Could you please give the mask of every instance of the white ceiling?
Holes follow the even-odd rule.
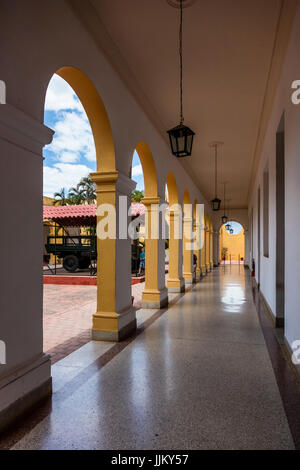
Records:
[[[281,0],[196,0],[191,7],[184,9],[184,106],[185,124],[192,128],[196,134],[192,156],[181,161],[196,181],[203,194],[210,200],[214,195],[214,165],[213,152],[209,145],[211,141],[218,140],[226,142],[220,153],[220,172],[219,181],[228,181],[228,196],[231,207],[240,208],[247,207],[247,197],[260,119],[273,50],[281,4]],[[139,85],[159,116],[165,131],[179,123],[179,89],[178,44],[179,10],[171,7],[166,0],[91,0],[107,30],[119,50]],[[220,184],[219,196],[224,193]]]

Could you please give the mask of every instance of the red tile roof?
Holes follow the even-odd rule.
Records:
[[[78,205],[56,206],[43,206],[43,220],[51,220],[61,225],[68,226],[96,226],[96,210],[97,206],[94,204],[92,205]],[[140,203],[131,203],[131,215],[135,216],[138,215],[143,215],[145,212],[145,206]]]

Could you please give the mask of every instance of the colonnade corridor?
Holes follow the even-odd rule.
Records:
[[[52,370],[54,390],[51,406],[46,405],[35,412],[34,416],[23,422],[16,439],[9,442],[14,449],[213,449],[294,449],[294,442],[253,298],[250,272],[242,266],[225,266],[215,269],[184,294],[178,294],[167,309],[137,313],[143,317],[135,336],[121,343],[90,342],[53,366]]]

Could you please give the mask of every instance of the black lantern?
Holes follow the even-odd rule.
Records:
[[[226,215],[226,196],[225,198],[226,192],[226,184],[228,183],[224,182],[223,185],[224,183],[224,215],[222,217],[222,224],[226,224],[228,220],[228,217]]]
[[[217,156],[218,146],[224,144],[221,142],[214,142],[209,145],[215,149],[215,197],[211,202],[211,206],[213,211],[219,211],[221,206],[221,201],[217,196]]]
[[[233,233],[234,232],[232,228],[231,228],[229,232],[230,232],[231,236]]]
[[[228,219],[226,215],[223,215],[222,218],[222,223],[225,224],[227,223]]]
[[[228,232],[231,228],[231,225],[228,223],[228,225],[227,223],[225,227],[226,229]]]
[[[186,126],[181,123],[174,128],[168,131],[170,142],[172,154],[179,158],[182,157],[190,156],[192,152],[193,138],[195,134],[190,128]]]
[[[179,47],[180,69],[180,124],[166,132],[170,135],[169,136],[171,149],[173,155],[179,158],[189,156],[193,153],[192,152],[193,138],[195,134],[191,129],[183,124],[184,120],[183,113],[183,77],[182,54],[182,41],[183,19],[183,9],[182,0],[180,0],[180,18],[179,41]]]
[[[213,211],[219,211],[220,209],[221,204],[221,200],[217,198],[216,198],[211,201],[211,206]]]

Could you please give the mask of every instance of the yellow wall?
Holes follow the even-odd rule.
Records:
[[[54,198],[50,198],[50,197],[43,196],[43,205],[48,206],[52,206],[53,204]]]
[[[239,254],[241,259],[245,257],[245,237],[243,227],[239,234],[235,235],[229,235],[224,225],[220,229],[220,259],[222,259],[222,249],[227,247],[226,259],[230,260],[230,253],[232,260],[239,260]]]

